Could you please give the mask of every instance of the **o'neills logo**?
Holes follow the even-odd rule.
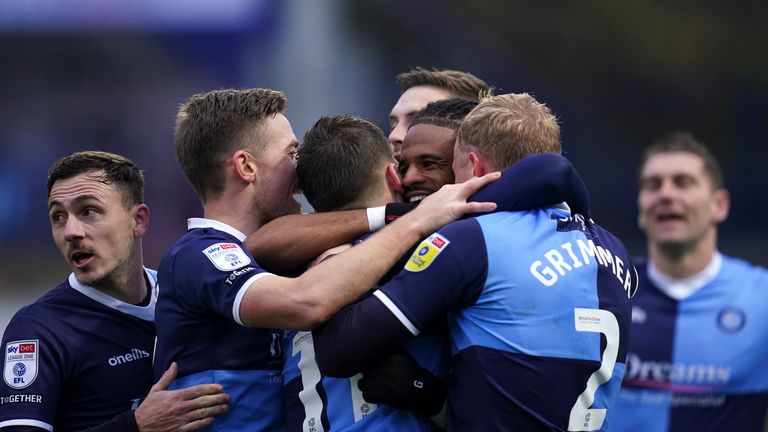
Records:
[[[122,355],[113,356],[108,359],[108,364],[111,366],[115,366],[127,363],[133,361],[141,359],[150,357],[150,354],[145,351],[135,348],[133,348],[130,352]]]
[[[682,393],[708,393],[716,390],[729,382],[731,374],[731,368],[727,366],[698,363],[673,363],[662,361],[652,361],[644,360],[634,353],[628,353],[625,370],[624,385],[636,387],[644,387]]]

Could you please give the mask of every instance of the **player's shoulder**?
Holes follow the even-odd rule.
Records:
[[[722,275],[725,277],[764,282],[762,284],[765,289],[768,289],[768,268],[752,263],[744,259],[725,255],[722,255]]]
[[[212,229],[195,229],[189,231],[169,252],[175,266],[183,266],[187,272],[195,269],[199,271],[208,272],[216,269],[220,271],[233,271],[251,265],[254,261],[252,256],[244,247],[238,239],[227,233]]]

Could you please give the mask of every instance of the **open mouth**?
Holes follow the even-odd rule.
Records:
[[[84,266],[91,262],[94,256],[92,253],[84,252],[74,252],[71,256],[71,260],[74,266],[79,268]]]
[[[409,197],[408,200],[410,203],[419,202],[425,198],[426,198],[427,195],[425,194],[417,194]]]
[[[656,220],[659,222],[683,221],[685,220],[684,216],[680,214],[667,213],[665,214],[660,214],[656,215]]]

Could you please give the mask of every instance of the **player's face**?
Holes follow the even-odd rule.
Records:
[[[96,287],[109,284],[121,279],[122,275],[130,270],[130,259],[141,253],[136,243],[138,238],[142,236],[144,227],[138,225],[136,218],[137,208],[145,204],[134,205],[129,210],[124,205],[121,192],[115,185],[102,183],[100,174],[104,171],[93,171],[57,181],[53,184],[48,202],[49,214],[54,241],[80,283]]]
[[[267,119],[261,131],[261,136],[268,145],[257,158],[258,167],[259,195],[259,203],[262,214],[262,223],[266,223],[280,216],[298,213],[300,209],[300,204],[293,196],[300,193],[295,167],[297,147],[298,143],[287,118],[280,113],[272,118]]]
[[[411,124],[415,113],[423,109],[431,102],[450,98],[452,95],[445,90],[432,86],[414,86],[403,92],[395,105],[392,109],[389,117],[390,133],[388,138],[393,150],[396,159],[398,159],[406,132]]]
[[[708,237],[714,238],[715,225],[726,218],[728,205],[727,194],[723,189],[714,190],[709,175],[705,172],[703,161],[697,155],[687,152],[665,152],[650,156],[642,168],[638,201],[639,209],[639,225],[645,232],[650,242],[663,247],[691,247]]]
[[[404,140],[400,160],[399,169],[402,179],[404,201],[409,202],[418,201],[435,192],[444,185],[454,183],[454,176],[452,165],[455,133],[453,129],[422,123],[413,126],[408,131]]]

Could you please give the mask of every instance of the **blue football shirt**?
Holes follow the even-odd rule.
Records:
[[[412,335],[417,335],[431,322],[448,318],[452,348],[451,369],[448,379],[449,407],[449,428],[457,430],[537,430],[543,428],[566,430],[608,430],[612,420],[612,407],[623,375],[630,316],[629,298],[637,288],[637,275],[624,247],[612,234],[592,222],[558,207],[528,211],[495,213],[450,224],[421,243],[401,273],[373,295]],[[350,339],[348,347],[383,333],[393,333],[385,328],[392,319],[381,315],[380,308],[367,299],[329,325],[333,338]],[[328,346],[327,350],[335,350],[339,360],[353,348]],[[320,364],[327,369],[334,358],[330,356]]]
[[[632,320],[632,337],[630,341],[626,371],[616,410],[617,414],[613,431],[762,431],[768,411],[768,370],[764,366],[768,351],[768,270],[731,257],[718,255],[721,259],[720,268],[699,288],[687,297],[677,300],[667,295],[648,278],[648,264],[643,261],[639,266],[640,289],[633,301]]]

